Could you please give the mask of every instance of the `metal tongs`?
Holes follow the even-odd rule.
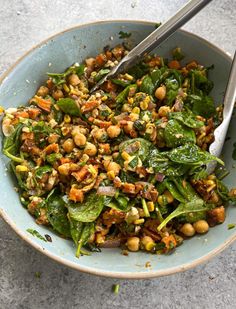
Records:
[[[117,66],[116,66],[103,78],[92,88],[90,92],[94,91],[108,79],[109,79],[120,73],[125,71],[136,63],[140,61],[145,54],[151,51],[172,35],[176,31],[188,21],[210,2],[212,0],[191,0],[173,16],[154,31],[129,52],[119,63]]]

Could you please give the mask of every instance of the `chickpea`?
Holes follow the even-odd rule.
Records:
[[[107,138],[107,133],[105,129],[103,128],[101,129],[99,129],[94,132],[94,137],[97,141],[101,142],[105,142]]]
[[[64,97],[64,95],[62,91],[63,90],[58,89],[56,90],[54,90],[52,94],[52,95],[55,100],[59,100],[59,99]]]
[[[108,135],[110,138],[114,138],[120,135],[121,131],[120,127],[116,125],[110,125],[112,126],[108,127],[107,131]]]
[[[71,153],[73,150],[75,146],[74,141],[70,138],[67,139],[67,141],[66,139],[62,145],[63,149],[68,153]]]
[[[193,236],[195,234],[195,230],[192,225],[193,224],[187,223],[186,223],[181,227],[180,232],[182,233],[186,236],[189,237]]]
[[[73,86],[77,86],[80,82],[80,80],[78,76],[76,75],[78,74],[71,74],[68,78],[69,85],[70,84]]]
[[[162,100],[165,98],[166,94],[166,88],[163,84],[162,86],[158,87],[155,92],[155,96],[157,99]]]
[[[148,251],[151,251],[155,244],[154,240],[149,236],[145,236],[141,239],[141,243],[144,248]]]
[[[171,193],[167,190],[164,191],[164,196],[166,197],[167,203],[172,203],[174,200],[174,198]]]
[[[140,239],[137,237],[129,237],[126,244],[128,248],[128,250],[132,251],[134,252],[139,250]]]
[[[69,175],[70,168],[70,164],[69,163],[65,163],[63,164],[58,167],[58,171],[61,175],[65,175],[65,176]]]
[[[114,175],[118,175],[120,171],[121,168],[120,165],[115,162],[110,162],[107,166],[106,168],[108,172],[112,171],[116,174]]]
[[[209,226],[207,222],[208,221],[202,220],[200,220],[196,222],[193,225],[193,226],[196,232],[200,234],[204,234],[204,233],[208,232],[209,228]]]
[[[84,134],[80,133],[76,133],[73,137],[74,142],[77,146],[81,147],[79,146],[85,146],[86,142],[86,136]]]
[[[49,90],[46,86],[42,86],[38,89],[37,94],[38,96],[45,97],[47,94],[48,96]]]
[[[97,149],[95,145],[89,142],[87,142],[84,149],[84,154],[87,154],[89,156],[95,156],[97,152]]]
[[[72,136],[76,135],[77,133],[81,133],[85,135],[86,135],[87,131],[87,129],[83,127],[79,126],[75,126],[77,127],[74,127],[71,134],[72,134]]]
[[[161,106],[158,111],[159,116],[162,117],[166,117],[171,110],[170,111],[170,107],[166,106]]]

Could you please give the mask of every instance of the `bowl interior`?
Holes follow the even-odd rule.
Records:
[[[211,229],[208,234],[185,241],[172,255],[162,256],[151,255],[142,252],[129,254],[129,256],[123,256],[120,249],[103,249],[101,253],[92,253],[90,257],[84,256],[78,259],[75,256],[75,248],[72,242],[61,238],[52,231],[35,223],[33,219],[21,205],[14,187],[14,181],[6,170],[7,160],[0,154],[0,171],[1,175],[0,190],[1,194],[0,209],[3,216],[20,235],[32,245],[58,261],[80,270],[96,274],[117,277],[133,278],[153,277],[171,273],[185,269],[205,260],[221,249],[234,238],[236,231],[227,229],[227,223],[236,223],[236,208],[230,206],[227,211],[227,218],[224,224]],[[114,46],[122,42],[118,34],[120,30],[132,33],[129,44],[136,44],[154,30],[154,24],[135,21],[130,22],[116,21],[85,25],[62,33],[39,45],[20,60],[3,80],[0,86],[0,104],[5,108],[25,104],[34,93],[41,83],[46,80],[46,72],[62,72],[73,63],[82,61],[89,56],[95,56],[107,45]],[[212,95],[217,103],[221,103],[229,72],[231,61],[229,57],[217,48],[202,39],[183,31],[178,31],[155,51],[165,57],[169,57],[172,49],[178,46],[182,48],[186,56],[184,63],[194,59],[206,66],[215,65],[214,69],[209,74],[215,85]],[[224,159],[230,172],[225,181],[229,187],[235,187],[234,162],[232,158],[233,142],[236,137],[236,133],[233,129],[233,118],[228,134],[229,138],[225,144],[223,152]],[[26,232],[28,228],[36,229],[41,235],[50,234],[52,238],[52,243],[42,241]],[[151,262],[151,267],[144,267],[147,261]]]

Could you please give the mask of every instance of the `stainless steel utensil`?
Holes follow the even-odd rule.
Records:
[[[127,54],[119,63],[116,67],[115,67],[103,78],[92,88],[90,92],[94,91],[102,84],[108,79],[111,78],[119,73],[126,71],[130,67],[136,63],[141,60],[145,53],[149,52],[159,45],[174,33],[178,29],[188,21],[210,2],[212,0],[191,0],[173,16],[154,31],[146,38],[142,41]]]
[[[225,93],[224,100],[223,105],[224,103],[223,112],[223,120],[221,124],[215,129],[214,134],[215,139],[213,143],[210,145],[209,150],[210,153],[218,157],[220,156],[224,143],[229,124],[232,116],[233,111],[236,98],[236,52],[235,52],[229,77],[228,83],[227,86]],[[213,171],[217,163],[213,162],[207,167],[207,170],[209,174]]]

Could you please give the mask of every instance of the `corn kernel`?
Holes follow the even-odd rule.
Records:
[[[134,100],[133,98],[128,98],[128,102],[129,104],[133,104]]]
[[[101,98],[102,101],[106,101],[108,98],[106,95]]]
[[[0,116],[4,111],[4,109],[1,105],[0,108]]]
[[[16,172],[27,172],[28,170],[27,166],[19,165],[17,165],[16,168]]]
[[[137,225],[141,224],[145,222],[146,221],[142,218],[143,219],[138,219],[133,222],[136,226]]]
[[[124,76],[126,80],[132,81],[133,80],[133,76],[129,75],[131,74],[126,73]]]
[[[64,117],[64,122],[66,123],[70,123],[71,122],[71,118],[67,113]]]
[[[150,102],[150,98],[148,95],[140,104],[140,108],[143,110],[147,110],[149,102]]]
[[[104,237],[105,236],[101,235],[101,233],[97,233],[96,236],[96,243],[100,244],[104,243],[105,239],[104,241]]]
[[[150,201],[148,203],[147,201],[147,206],[149,211],[151,212],[154,211],[155,207],[154,202]]]
[[[157,201],[162,207],[164,204],[163,197],[164,196],[160,195],[157,200]]]
[[[126,151],[123,151],[121,154],[122,158],[125,160],[129,160],[130,156]]]
[[[140,114],[140,108],[139,107],[135,107],[132,109],[132,113],[139,114]]]
[[[139,115],[135,113],[130,113],[129,118],[130,116],[130,120],[134,122],[135,121],[139,119]]]
[[[116,176],[114,171],[109,171],[107,172],[107,176],[110,180],[114,180],[115,176]]]
[[[153,242],[149,242],[145,245],[145,249],[148,251],[150,251],[155,247],[155,243]]]
[[[63,84],[63,88],[68,94],[70,90],[68,86],[66,85],[68,84]]]

